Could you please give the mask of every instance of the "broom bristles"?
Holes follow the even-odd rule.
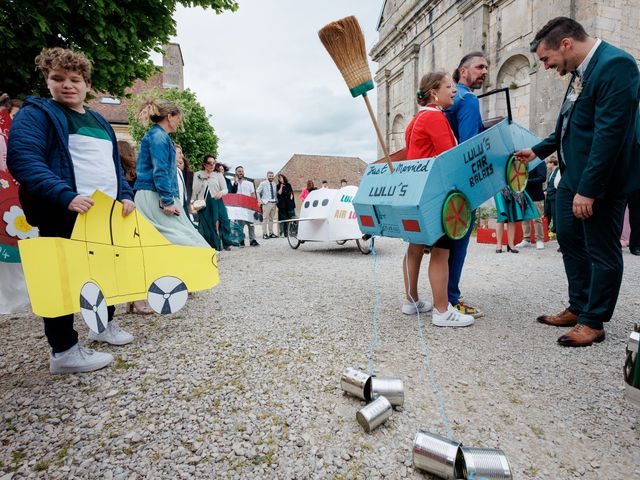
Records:
[[[353,96],[360,95],[373,88],[372,78],[368,64],[364,37],[358,22],[354,15],[326,24],[318,33],[319,38],[340,71]]]

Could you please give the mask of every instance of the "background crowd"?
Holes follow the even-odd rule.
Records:
[[[51,94],[51,99],[29,97],[23,103],[0,94],[0,169],[9,171],[20,184],[20,200],[28,222],[38,228],[40,236],[70,238],[77,214],[87,213],[93,206],[92,193],[98,189],[123,203],[123,217],[137,209],[171,244],[215,248],[218,252],[245,246],[245,226],[250,246],[259,246],[252,219],[230,217],[224,196],[235,194],[253,198],[262,216],[262,239],[287,235],[287,222],[295,217],[296,204],[293,188],[285,175],[269,172],[257,188],[238,165],[233,173],[211,153],[191,162],[169,136],[179,128],[184,114],[176,104],[153,96],[140,103],[136,119],[149,127],[136,152],[128,142],[118,142],[111,126],[99,114],[83,105],[91,86],[91,62],[81,53],[60,48],[44,49],[35,61]],[[497,253],[502,253],[502,224],[507,223],[507,251],[514,253],[525,247],[544,248],[543,216],[552,235],[557,233],[569,282],[570,308],[557,315],[543,315],[537,320],[550,325],[575,327],[557,341],[566,346],[582,346],[604,340],[603,323],[611,319],[621,278],[620,248],[624,209],[628,204],[629,235],[626,241],[632,254],[640,255],[640,192],[633,138],[620,151],[599,153],[622,170],[602,192],[602,178],[590,179],[585,188],[576,179],[588,173],[575,146],[561,143],[572,122],[561,114],[561,130],[534,147],[514,153],[524,163],[539,156],[548,160],[530,171],[526,190],[518,194],[506,188],[494,197],[497,214]],[[489,66],[483,52],[473,52],[463,57],[453,75],[443,72],[430,72],[422,77],[416,97],[419,109],[405,132],[406,160],[433,157],[484,131],[478,99],[473,92],[484,84]],[[462,238],[454,240],[444,236],[430,246],[409,244],[403,263],[405,295],[401,310],[406,314],[431,311],[435,326],[469,327],[483,312],[462,300],[460,281],[472,229]],[[566,75],[566,65],[573,66],[572,80],[592,72],[586,66],[597,57],[605,64],[613,57],[618,77],[609,80],[611,72],[596,70],[602,82],[627,82],[620,86],[637,112],[637,65],[629,66],[628,54],[587,35],[577,22],[561,17],[550,22],[536,36],[532,49],[546,66]],[[105,367],[114,357],[83,347],[73,326],[73,315],[44,319],[44,330],[51,348],[50,373],[83,372]],[[124,346],[134,340],[133,335],[120,329],[114,319],[115,306],[109,306],[106,330],[89,334],[90,340]],[[418,280],[424,253],[430,253],[428,273],[434,304],[419,297]],[[610,102],[612,111],[624,110],[617,132],[635,133],[634,112],[626,112],[625,106],[605,95],[603,102]],[[145,302],[133,302],[128,309],[142,314],[153,312]],[[524,239],[516,245],[514,237],[515,222],[523,222]],[[317,188],[311,179],[299,196],[302,201]],[[571,109],[580,92],[570,89],[566,99]],[[601,291],[597,292],[583,282],[593,276]],[[598,116],[599,112],[584,111],[583,116]],[[577,193],[580,187],[595,198]],[[321,188],[330,188],[325,180]]]

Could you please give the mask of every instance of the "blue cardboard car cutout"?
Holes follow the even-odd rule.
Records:
[[[365,172],[353,202],[360,228],[364,235],[395,237],[417,244],[432,245],[445,234],[454,239],[461,238],[471,226],[471,212],[507,185],[515,191],[524,191],[528,171],[541,163],[537,158],[527,166],[515,160],[512,155],[515,151],[535,145],[541,140],[522,126],[505,119],[487,130],[434,158],[396,162],[395,171],[391,174],[386,164],[371,164]]]

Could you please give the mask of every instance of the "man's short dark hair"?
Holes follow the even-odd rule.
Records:
[[[238,169],[242,168],[243,169],[245,168],[242,166],[239,166],[235,167],[235,169],[236,173],[238,170]]]
[[[559,50],[561,42],[564,38],[571,38],[580,41],[584,41],[589,37],[581,24],[571,18],[565,17],[556,17],[550,21],[538,31],[534,39],[530,44],[530,48],[531,52],[536,52],[539,46],[543,43],[546,48],[553,50]]]
[[[452,77],[455,83],[459,83],[460,79],[460,68],[469,68],[473,59],[476,58],[481,58],[486,59],[486,55],[480,51],[476,51],[467,54],[461,59],[459,64],[453,73]]]

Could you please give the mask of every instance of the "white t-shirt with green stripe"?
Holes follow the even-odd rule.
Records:
[[[91,196],[95,190],[99,190],[115,199],[117,195],[118,184],[117,175],[113,158],[113,144],[108,133],[93,115],[87,112],[80,113],[53,102],[64,114],[67,119],[69,134],[69,149],[73,164],[75,176],[77,193],[84,196]]]

